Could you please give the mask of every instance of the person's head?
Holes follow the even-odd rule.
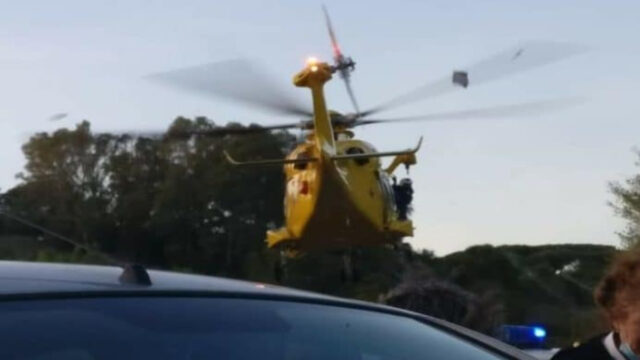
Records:
[[[640,353],[640,250],[634,250],[622,253],[617,256],[608,272],[601,281],[596,290],[595,297],[596,302],[600,305],[607,315],[611,323],[614,330],[619,334],[622,341],[630,345],[634,352]]]

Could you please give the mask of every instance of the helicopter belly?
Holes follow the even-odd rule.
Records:
[[[350,169],[349,163],[329,168],[321,172],[299,172],[290,177],[287,182],[285,205],[286,227],[267,233],[267,242],[270,248],[279,245],[303,251],[326,249],[346,248],[354,246],[373,245],[396,242],[404,236],[410,235],[413,226],[407,221],[408,229],[400,231],[389,221],[391,213],[388,206],[390,194],[384,192],[378,176],[370,169]]]
[[[332,249],[397,243],[403,237],[411,234],[412,226],[410,222],[406,222],[409,226],[410,231],[395,231],[399,229],[388,227],[391,223],[385,221],[385,211],[382,207],[383,202],[379,197],[383,195],[375,190],[372,196],[368,189],[362,198],[347,189],[337,189],[341,197],[341,207],[336,209],[335,204],[328,202],[319,202],[316,210],[318,214],[325,214],[322,217],[318,216],[311,219],[300,243],[303,249],[313,250],[318,249]]]
[[[340,248],[359,245],[365,243],[379,243],[383,241],[381,237],[382,231],[381,224],[376,224],[375,220],[368,217],[366,212],[362,211],[352,194],[337,179],[326,179],[322,188],[322,193],[315,205],[314,211],[306,226],[300,234],[299,247],[305,250]]]

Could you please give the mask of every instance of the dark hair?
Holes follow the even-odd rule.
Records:
[[[619,253],[612,263],[607,273],[596,288],[595,294],[595,301],[605,312],[611,321],[626,317],[629,306],[635,303],[640,303],[640,248]]]

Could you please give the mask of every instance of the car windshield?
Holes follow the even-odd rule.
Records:
[[[369,311],[321,305],[276,301],[213,298],[103,298],[0,302],[0,335],[3,345],[0,349],[0,359],[70,359],[84,360],[103,359],[159,359],[194,360],[217,359],[266,359],[369,360],[468,359],[491,360],[500,358],[483,349],[411,318]]]

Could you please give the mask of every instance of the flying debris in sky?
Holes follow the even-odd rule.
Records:
[[[518,58],[523,54],[524,50],[523,48],[522,48],[518,50],[514,55],[511,60],[514,61]]]
[[[49,121],[59,121],[66,118],[70,114],[66,113],[58,113],[49,117]]]

